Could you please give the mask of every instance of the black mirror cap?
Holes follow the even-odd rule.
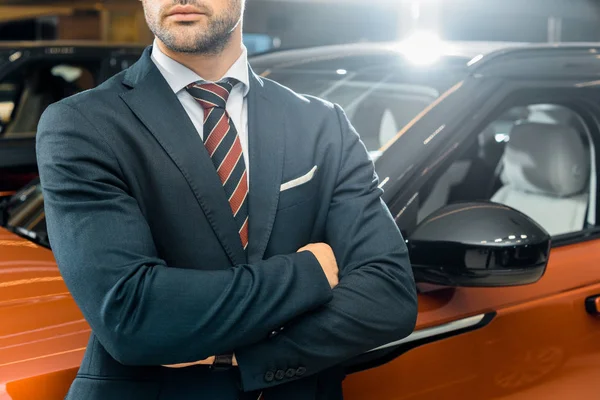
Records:
[[[545,272],[550,252],[551,240],[550,235],[537,223],[522,213],[510,207],[490,202],[456,204],[444,207],[431,215],[421,222],[407,241],[416,281],[448,286],[483,287],[513,286],[530,284],[538,281]]]

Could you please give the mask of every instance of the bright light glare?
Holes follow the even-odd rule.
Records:
[[[419,20],[421,13],[421,5],[419,0],[414,0],[411,5],[411,16],[413,20]]]
[[[497,133],[499,134],[495,134],[495,138],[496,142],[500,143],[504,142],[508,142],[510,140],[510,136],[507,134],[501,133]]]
[[[484,56],[483,54],[480,54],[476,56],[467,63],[468,66],[470,66],[480,61]]]
[[[340,75],[345,75],[347,74],[347,70],[343,69],[339,69],[335,72]]]
[[[440,59],[447,47],[441,39],[435,33],[427,31],[418,31],[399,44],[400,51],[412,62],[419,65],[429,65],[433,64]]]

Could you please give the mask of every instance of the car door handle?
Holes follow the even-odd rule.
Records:
[[[600,295],[596,295],[594,296],[588,297],[585,302],[585,307],[587,312],[592,315],[595,316],[600,316]]]

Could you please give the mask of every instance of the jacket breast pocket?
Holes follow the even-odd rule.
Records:
[[[279,200],[278,210],[282,210],[302,203],[311,199],[316,195],[317,189],[317,175],[318,167],[314,166],[310,171],[298,177],[281,184]]]

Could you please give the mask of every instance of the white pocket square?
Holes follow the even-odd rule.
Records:
[[[306,183],[310,181],[314,176],[318,168],[316,164],[308,173],[300,177],[287,182],[281,185],[280,191],[282,192],[288,190]]]

